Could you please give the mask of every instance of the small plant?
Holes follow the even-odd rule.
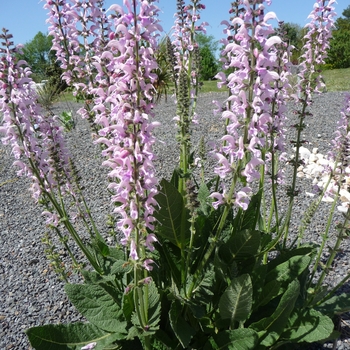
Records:
[[[58,96],[58,92],[56,87],[57,86],[46,83],[41,83],[41,86],[36,87],[37,97],[38,103],[42,106],[43,106],[46,111],[52,114],[53,114],[52,109],[53,103],[57,100]]]
[[[75,120],[74,120],[72,111],[66,112],[68,111],[64,111],[60,114],[60,118],[59,119],[61,123],[66,131],[70,131],[74,129],[75,127]]]

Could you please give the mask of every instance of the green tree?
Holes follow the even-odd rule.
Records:
[[[22,49],[22,52],[17,54],[17,58],[25,60],[30,67],[33,73],[32,77],[34,81],[39,82],[43,80],[48,80],[46,89],[53,98],[59,93],[67,88],[67,84],[61,78],[62,72],[63,72],[56,60],[55,52],[51,50],[53,37],[46,35],[39,31],[32,40],[26,43]]]
[[[218,49],[218,43],[212,35],[206,35],[199,32],[196,36],[196,40],[198,44],[199,48],[199,52],[201,60],[200,75],[201,80],[209,80],[213,78],[217,74],[218,70],[218,62],[215,56],[216,52]]]
[[[328,58],[326,62],[332,65],[333,68],[346,68],[350,67],[350,11],[350,4],[341,14],[345,17],[340,17],[336,20],[335,24],[335,28],[332,33],[332,38],[330,42],[330,48],[328,52]]]
[[[291,61],[294,64],[298,64],[301,53],[301,50],[303,46],[303,38],[305,33],[305,29],[304,29],[299,25],[295,23],[293,23],[288,22],[282,24],[278,31],[280,34],[288,44],[294,46],[294,48],[292,52]]]
[[[32,40],[26,43],[22,49],[22,53],[17,55],[19,59],[24,59],[28,64],[31,68],[33,73],[33,79],[36,81],[40,81],[47,78],[47,72],[48,67],[55,63],[55,56],[53,51],[51,51],[52,43],[52,37],[44,34],[39,31]]]

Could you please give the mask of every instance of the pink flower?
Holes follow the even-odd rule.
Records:
[[[235,204],[240,207],[244,210],[247,210],[250,200],[251,194],[252,196],[252,192],[251,188],[247,187],[244,187],[236,193],[236,195]]]
[[[134,240],[131,240],[130,247],[130,258],[135,261],[139,259],[138,253],[137,251],[136,244]]]
[[[216,199],[217,200],[212,202],[212,206],[217,210],[220,205],[225,204],[224,198],[222,194],[218,192],[213,192],[215,193],[210,193],[212,194],[208,197]]]
[[[142,266],[148,271],[152,271],[153,270],[153,266],[152,266],[154,263],[155,262],[151,259],[147,259],[143,262]]]
[[[145,245],[149,250],[150,251],[154,251],[155,247],[154,249],[153,243],[158,241],[155,235],[153,234],[149,234],[146,239],[145,244]]]

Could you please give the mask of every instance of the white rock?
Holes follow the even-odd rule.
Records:
[[[316,154],[312,153],[311,155],[310,153],[309,162],[309,163],[314,162],[316,162],[318,160],[318,156]]]
[[[297,177],[302,178],[305,176],[303,172],[301,171],[299,172],[297,172]]]
[[[316,195],[313,193],[309,192],[305,192],[307,196],[313,197]]]
[[[317,164],[324,166],[329,166],[329,162],[330,163],[327,159],[321,158],[319,158],[317,162]]]
[[[302,147],[299,148],[299,153],[302,159],[309,159],[311,152],[306,148],[302,146]]]
[[[331,197],[327,196],[328,197],[323,197],[322,200],[322,202],[326,202],[331,203],[335,200]]]
[[[338,211],[342,213],[347,213],[348,209],[349,203],[342,203],[342,205],[337,207]]]
[[[350,202],[350,193],[345,189],[340,189],[339,193],[340,197],[340,200],[343,202]]]
[[[313,154],[317,154],[318,152],[318,148],[313,148],[312,152]]]

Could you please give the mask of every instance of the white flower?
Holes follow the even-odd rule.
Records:
[[[90,343],[81,348],[81,350],[90,350],[95,348],[97,344],[96,342],[91,342],[93,343]]]

